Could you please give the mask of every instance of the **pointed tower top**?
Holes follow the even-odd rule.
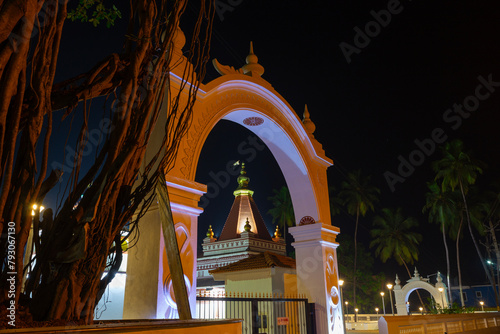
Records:
[[[316,127],[314,123],[312,122],[310,118],[310,114],[307,107],[307,104],[306,104],[304,109],[303,118],[302,122],[308,134],[312,135],[315,131]]]
[[[253,42],[250,42],[250,49],[249,54],[246,58],[246,63],[242,68],[244,74],[252,76],[256,76],[261,77],[264,72],[264,67],[258,63],[258,57],[254,54],[253,47]]]
[[[252,196],[254,192],[250,190],[248,186],[250,179],[247,175],[245,163],[242,163],[240,174],[237,179],[238,183],[238,187],[233,193],[235,197],[234,202],[219,238],[219,241],[238,238],[244,232],[249,228],[256,238],[268,240],[272,240],[263,219]]]

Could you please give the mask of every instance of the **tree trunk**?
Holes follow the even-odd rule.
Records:
[[[488,279],[492,287],[496,286],[495,285],[495,283],[491,276],[491,275],[487,267],[476,240],[473,232],[469,213],[466,199],[463,187],[462,182],[463,181],[459,180],[459,183],[462,196],[464,202],[464,206],[467,220],[468,228],[475,247],[477,253],[482,265]],[[499,307],[499,300],[498,291],[494,288],[495,300],[497,308]]]
[[[487,221],[489,221],[490,232],[495,253],[496,259],[496,266],[497,282],[497,286],[500,287],[500,248],[497,241],[495,227],[492,222],[492,218],[491,218]],[[497,304],[497,311],[500,311],[500,305]]]
[[[443,221],[441,225],[442,229],[443,243],[444,243],[446,256],[447,266],[447,285],[448,283],[447,292],[449,297],[450,303],[452,300],[451,292],[450,275],[450,265],[449,252],[446,239],[445,228],[444,223]]]
[[[463,292],[462,281],[461,273],[460,254],[459,241],[460,237],[461,229],[463,223],[463,219],[462,217],[460,223],[459,228],[457,234],[456,246],[457,266],[458,275],[459,283],[459,287],[461,306],[465,308],[465,304],[463,296]]]
[[[353,282],[353,306],[355,307],[357,306],[356,301],[356,297],[357,277],[357,235],[359,219],[359,206],[358,204],[356,211],[356,221],[355,225],[354,242],[354,261]]]
[[[121,261],[120,232],[127,223],[134,230],[137,222],[145,213],[154,198],[151,194],[160,173],[167,173],[173,164],[180,140],[188,129],[199,83],[205,72],[213,11],[212,2],[201,2],[199,15],[194,24],[192,38],[185,60],[189,64],[184,71],[179,92],[168,96],[166,123],[157,125],[168,129],[160,149],[149,161],[144,161],[146,146],[158,120],[169,79],[179,21],[187,5],[186,1],[130,1],[131,11],[123,55],[112,54],[88,72],[59,85],[53,85],[63,25],[66,18],[66,0],[56,1],[3,1],[0,11],[0,21],[5,23],[0,30],[0,104],[0,213],[0,232],[4,232],[8,222],[15,222],[15,239],[16,305],[19,305],[23,272],[23,256],[32,221],[31,206],[48,192],[46,178],[53,107],[66,108],[66,116],[82,101],[113,92],[108,107],[109,117],[102,119],[110,123],[109,132],[103,132],[104,144],[96,149],[94,163],[83,176],[79,174],[89,130],[90,104],[84,103],[84,119],[78,136],[68,188],[62,207],[58,210],[46,244],[36,241],[39,229],[33,231],[37,254],[34,268],[26,282],[23,299],[36,320],[61,319],[89,324],[93,319],[94,308],[107,285],[112,280]],[[7,302],[7,274],[15,270],[4,266],[1,273],[0,288],[0,302]],[[0,255],[4,263],[9,250],[7,242],[3,237],[0,241]],[[107,276],[100,278],[108,264],[110,268]],[[108,256],[113,253],[115,257],[108,263]],[[41,136],[45,125],[45,139]]]

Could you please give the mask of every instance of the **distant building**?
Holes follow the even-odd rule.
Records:
[[[466,286],[462,286],[462,291],[464,298],[464,302],[466,307],[475,307],[478,309],[482,308],[480,302],[484,303],[483,308],[496,308],[495,294],[492,285],[474,285]],[[460,305],[460,291],[458,286],[452,286],[451,289],[453,302]]]
[[[197,263],[197,290],[201,292],[209,290],[229,290],[234,291],[238,290],[250,292],[274,292],[280,291],[284,293],[283,283],[285,274],[295,276],[295,260],[286,256],[286,245],[277,226],[273,238],[269,233],[262,217],[252,196],[254,192],[248,187],[250,179],[246,174],[245,166],[243,162],[239,177],[237,178],[238,188],[233,192],[235,199],[232,206],[219,238],[215,238],[211,225],[202,244],[203,256],[199,257]],[[253,280],[260,279],[261,284],[247,284],[251,276]],[[288,276],[287,281],[296,283],[295,279]]]

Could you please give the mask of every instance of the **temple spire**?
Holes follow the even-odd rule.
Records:
[[[240,173],[237,179],[238,187],[233,193],[235,198],[227,219],[218,240],[220,241],[238,238],[245,232],[251,232],[256,239],[272,240],[271,236],[269,232],[253,198],[254,191],[249,188],[250,177],[248,177],[245,163],[241,163],[241,168]]]

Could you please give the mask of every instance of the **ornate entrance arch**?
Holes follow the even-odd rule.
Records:
[[[217,123],[223,119],[234,122],[250,130],[262,140],[271,151],[280,167],[289,188],[298,225],[301,218],[305,217],[335,230],[329,233],[338,233],[338,229],[331,226],[326,169],[333,164],[325,155],[321,145],[314,137],[315,124],[310,120],[306,107],[303,120],[299,119],[288,103],[261,76],[264,70],[251,49],[245,66],[238,70],[213,62],[221,76],[205,85],[199,85],[191,126],[180,143],[175,165],[166,176],[179,245],[192,313],[196,303],[196,276],[197,220],[202,210],[198,204],[200,198],[207,190],[206,186],[195,181],[196,170],[200,153],[207,137]],[[125,299],[124,318],[162,318],[176,316],[175,299],[172,294],[169,271],[161,236],[160,222],[157,208],[152,207],[146,215],[138,245],[129,254]],[[329,291],[333,291],[331,285],[338,285],[335,237],[330,237],[329,242],[333,251],[330,271],[336,274],[329,274]],[[182,73],[182,68],[177,68],[171,75],[171,89],[179,89],[182,82],[178,73]],[[151,138],[163,138],[165,129],[156,129]],[[145,288],[148,289],[148,302],[143,302]],[[337,311],[332,305],[331,312]]]
[[[333,163],[324,154],[323,149],[313,136],[313,132],[308,132],[302,122],[288,104],[274,90],[270,85],[261,78],[254,78],[241,74],[223,75],[207,85],[207,91],[202,91],[198,97],[199,104],[193,119],[193,123],[180,147],[179,154],[177,158],[178,162],[169,175],[187,180],[194,181],[199,156],[206,138],[215,125],[222,119],[229,120],[246,128],[261,138],[273,154],[281,169],[289,187],[297,219],[307,216],[311,216],[317,221],[330,224],[330,218],[326,173],[326,169]]]
[[[449,303],[446,291],[446,285],[443,283],[439,271],[437,277],[437,281],[435,285],[430,284],[428,279],[421,277],[416,268],[415,267],[414,276],[402,287],[400,284],[401,282],[396,274],[396,277],[394,291],[396,306],[398,315],[407,315],[409,310],[409,304],[407,304],[409,295],[414,291],[418,289],[422,289],[428,291],[434,299],[436,303],[442,306],[442,308],[448,308]]]

